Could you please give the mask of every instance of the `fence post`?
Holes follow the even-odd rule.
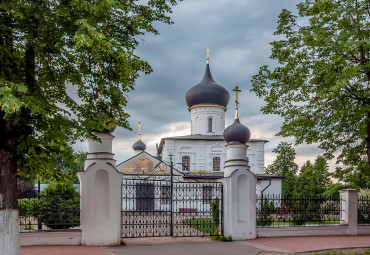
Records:
[[[248,161],[246,157],[246,153],[247,145],[243,144],[227,144],[227,159],[225,166],[223,183],[224,191],[224,201],[223,205],[224,219],[224,236],[230,237],[234,240],[239,240],[252,239],[256,238],[256,179],[252,172],[249,170]]]
[[[101,141],[101,143],[96,141],[89,141],[87,158],[85,162],[85,170],[77,174],[80,180],[81,204],[81,224],[82,232],[81,245],[119,245],[121,236],[121,190],[122,174],[117,171],[115,162],[112,151],[112,141],[114,137],[110,132],[93,132]]]
[[[341,213],[341,225],[346,225],[348,226],[347,231],[347,235],[357,235],[358,215],[358,193],[353,189],[345,189],[339,191],[342,208]]]

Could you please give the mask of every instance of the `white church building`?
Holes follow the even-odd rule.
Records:
[[[209,58],[207,58],[206,70],[202,80],[196,85],[190,88],[186,94],[186,102],[190,113],[191,131],[190,135],[182,136],[166,137],[161,139],[155,157],[145,152],[146,146],[141,140],[139,124],[139,140],[132,146],[137,155],[123,162],[117,166],[118,171],[128,174],[151,174],[149,170],[158,165],[162,161],[162,168],[168,168],[171,155],[176,172],[183,174],[184,180],[193,178],[212,179],[217,179],[222,178],[226,159],[226,142],[223,135],[225,130],[225,113],[230,100],[230,94],[224,87],[216,83],[212,77],[209,64]],[[249,139],[247,153],[250,169],[257,178],[256,190],[257,194],[281,194],[281,184],[283,177],[264,174],[264,145],[269,141],[260,139]],[[236,98],[235,102],[238,104],[237,94],[240,90],[236,86]],[[161,173],[169,172],[161,168]],[[136,168],[135,172],[130,168]]]

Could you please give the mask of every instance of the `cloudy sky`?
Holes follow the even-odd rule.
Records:
[[[214,80],[229,90],[231,97],[226,117],[226,127],[232,123],[234,115],[233,101],[235,100],[232,89],[236,84],[241,88],[242,92],[240,96],[240,121],[251,130],[252,138],[269,140],[265,148],[265,166],[272,163],[275,157],[272,151],[280,141],[294,142],[294,138],[284,138],[275,136],[283,122],[280,117],[272,115],[263,115],[259,109],[264,105],[264,101],[251,92],[251,77],[258,72],[260,66],[267,64],[271,66],[276,64],[269,59],[270,51],[270,42],[276,39],[273,34],[277,25],[278,16],[282,9],[296,11],[297,0],[185,0],[175,7],[171,15],[174,25],[157,24],[160,35],[147,35],[141,38],[141,43],[136,52],[140,57],[148,61],[154,71],[149,75],[140,77],[137,82],[135,91],[130,93],[126,110],[131,116],[129,121],[133,131],[117,128],[114,133],[115,137],[113,148],[117,164],[133,156],[132,144],[137,140],[137,125],[140,120],[142,127],[142,140],[147,144],[147,152],[156,155],[156,143],[160,143],[160,138],[164,137],[190,134],[190,114],[186,106],[185,97],[186,91],[199,82],[204,74],[206,62],[206,48],[210,48],[210,67]],[[296,147],[297,157],[296,161],[300,166],[307,160],[314,160],[320,152],[315,145],[301,145]],[[87,151],[87,144],[77,144],[75,149]]]

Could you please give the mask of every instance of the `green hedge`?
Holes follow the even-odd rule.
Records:
[[[75,189],[71,183],[52,183],[41,192],[39,198],[30,198],[18,199],[19,215],[22,216],[29,216],[34,217],[37,221],[51,229],[66,229],[78,226],[80,225],[80,204],[79,193],[75,191]]]

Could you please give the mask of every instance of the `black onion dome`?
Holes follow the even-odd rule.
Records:
[[[228,91],[223,87],[215,82],[212,77],[208,63],[207,62],[205,74],[203,78],[200,83],[194,86],[186,92],[186,101],[189,108],[195,105],[202,104],[214,104],[222,106],[226,108],[229,102],[230,96]]]
[[[251,135],[250,131],[247,127],[240,123],[239,119],[235,119],[232,125],[228,126],[224,131],[223,135],[226,142],[231,144],[235,143],[240,144],[246,144],[249,140]]]
[[[136,151],[141,151],[139,150],[144,151],[146,149],[146,145],[140,140],[139,140],[133,144],[132,148]]]

